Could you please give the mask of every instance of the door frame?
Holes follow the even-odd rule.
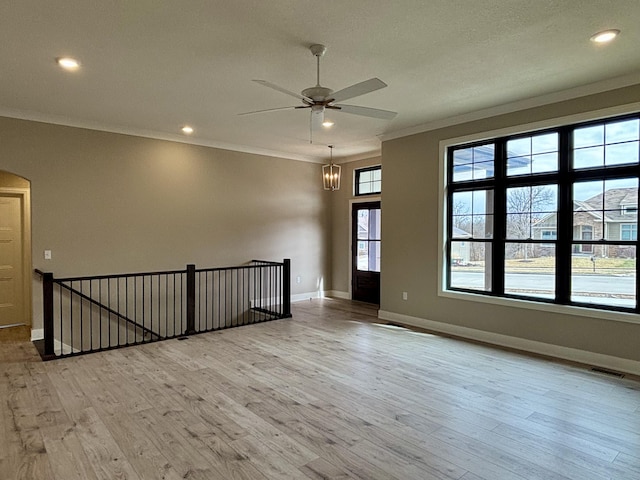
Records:
[[[31,236],[31,211],[30,188],[26,188],[8,187],[0,185],[0,195],[11,196],[19,198],[21,205],[21,219],[22,247],[23,251],[22,266],[23,290],[23,321],[25,325],[31,329],[32,325],[32,275],[31,271],[32,265]]]
[[[353,198],[349,200],[348,219],[349,230],[348,251],[348,289],[349,299],[353,301],[353,270],[352,266],[353,246],[352,242],[353,238],[353,230],[352,213],[354,204],[377,202],[380,202],[382,212],[382,199],[380,195],[373,195],[371,196],[366,196]]]

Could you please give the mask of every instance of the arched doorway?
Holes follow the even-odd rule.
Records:
[[[31,234],[30,181],[14,174],[0,170],[0,328],[3,332],[3,336],[7,336],[8,332],[22,332],[22,336],[30,335],[32,320],[31,271]]]

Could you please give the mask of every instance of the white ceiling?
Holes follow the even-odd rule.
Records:
[[[640,0],[195,0],[191,1],[133,0],[20,0],[0,3],[0,115],[32,119],[315,161],[326,159],[329,144],[335,144],[334,157],[360,157],[378,153],[381,136],[392,137],[455,117],[537,97],[557,99],[581,91],[610,88],[640,82]],[[243,117],[237,113],[297,104],[298,100],[254,83],[251,79],[264,79],[296,92],[315,85],[315,59],[307,48],[314,43],[323,43],[329,48],[321,63],[321,84],[335,90],[377,76],[389,86],[345,103],[397,111],[395,120],[385,121],[341,113],[332,115],[336,125],[309,144],[309,110],[287,110]],[[588,40],[593,33],[610,28],[621,29],[621,36],[608,46],[596,45]],[[61,70],[53,58],[65,55],[77,56],[83,67],[74,74]],[[184,123],[196,128],[191,138],[179,132]]]

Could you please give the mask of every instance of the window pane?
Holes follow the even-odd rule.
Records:
[[[553,299],[555,295],[555,266],[556,262],[555,245],[551,244],[541,244],[507,243],[505,247],[506,251],[505,262],[505,275],[504,279],[505,293],[510,294]]]
[[[550,224],[555,225],[557,208],[557,185],[543,185],[539,186],[516,187],[507,189],[507,223],[506,228],[507,238],[516,239],[528,239],[535,238],[540,226]]]
[[[636,118],[632,120],[616,121],[601,125],[579,128],[574,131],[574,140],[573,165],[576,169],[639,163],[639,122]]]
[[[476,191],[454,192],[452,197],[453,205],[452,225],[454,228],[453,236],[461,238],[468,238],[472,236],[475,238],[491,238],[493,233],[493,190],[474,190]]]
[[[549,153],[543,154],[532,155],[531,160],[531,173],[553,172],[558,170],[558,156],[557,151],[553,153]]]
[[[558,167],[557,153],[558,149],[558,134],[554,132],[534,136],[509,140],[507,142],[507,175],[511,176],[547,172],[557,171]]]
[[[453,182],[475,180],[487,178],[492,178],[494,175],[494,144],[488,144],[480,146],[454,150],[452,159],[453,173]]]
[[[450,280],[452,288],[460,288],[483,291],[490,291],[491,287],[491,244],[482,242],[464,241],[453,241],[451,244],[451,253]]]
[[[557,152],[558,148],[558,136],[557,132],[547,133],[548,134],[537,135],[532,137],[532,153],[537,154],[551,152]]]
[[[639,130],[640,122],[637,118],[631,120],[627,120],[608,123],[605,128],[606,130],[606,143],[611,144],[609,143],[626,142],[640,139],[640,132]]]
[[[600,167],[604,165],[604,146],[598,146],[596,147],[591,147],[574,150],[574,162],[573,164],[575,169],[589,168],[596,167]]]
[[[629,164],[638,163],[639,153],[639,144],[637,140],[633,142],[631,142],[608,145],[605,148],[605,164],[610,165]]]
[[[381,192],[381,167],[371,168],[356,170],[356,195],[364,195]]]
[[[636,247],[624,245],[593,245],[592,256],[572,256],[571,287],[571,300],[577,302],[634,308],[636,304],[636,279],[635,275],[636,259]]]
[[[520,138],[509,140],[507,142],[507,157],[509,158],[523,156],[529,156],[531,153],[531,137],[526,137],[524,138]]]
[[[371,193],[371,184],[369,183],[361,183],[359,186],[359,194],[366,194]]]
[[[472,234],[473,238],[492,238],[493,224],[493,215],[474,215],[473,218],[472,230]]]
[[[578,182],[573,185],[573,240],[622,240],[620,222],[628,224],[637,223],[638,189],[638,178],[625,178],[612,180],[600,180],[584,182]],[[585,246],[581,246],[578,250],[583,251]]]
[[[530,156],[520,156],[518,157],[512,157],[508,158],[507,163],[507,175],[509,176],[522,175],[531,174]]]
[[[594,126],[582,127],[574,130],[573,139],[573,148],[580,148],[597,145],[602,145],[604,142],[604,125],[596,125]]]

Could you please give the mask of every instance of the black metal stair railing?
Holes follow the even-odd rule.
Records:
[[[53,274],[35,270],[42,276],[43,294],[44,359],[49,359],[116,348],[277,319],[291,317],[290,304],[290,260],[286,259],[282,263],[253,260],[247,265],[218,268],[196,269],[194,265],[187,265],[186,270],[65,278],[54,278]]]

